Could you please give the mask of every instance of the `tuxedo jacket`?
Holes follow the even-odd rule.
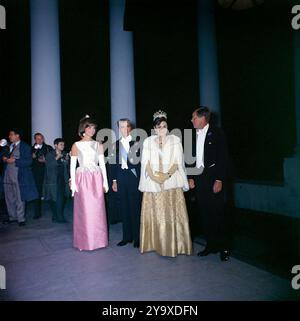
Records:
[[[114,180],[119,180],[120,178],[120,174],[122,170],[122,163],[120,151],[120,140],[119,140],[114,143],[112,147],[112,151],[109,157],[109,161],[110,165],[109,167],[110,171],[110,178],[111,182]],[[133,176],[135,171],[136,177],[139,181],[140,175],[140,173],[141,163],[134,164],[134,161],[136,157],[140,157],[140,150],[139,148],[135,148],[134,145],[138,147],[136,142],[132,141],[129,143],[130,147],[128,154],[127,161],[128,170],[129,170]]]
[[[227,177],[228,167],[228,150],[225,135],[221,128],[215,127],[210,124],[207,132],[204,144],[204,171],[206,175],[215,180],[225,181]],[[196,160],[197,133],[195,129],[193,132],[192,151],[193,156]],[[196,167],[196,161],[192,164],[186,164],[186,167]],[[189,175],[188,178],[191,179],[197,179],[197,175]]]

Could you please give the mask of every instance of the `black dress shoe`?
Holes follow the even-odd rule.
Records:
[[[26,225],[26,223],[24,222],[19,222],[19,226],[21,227]]]
[[[37,219],[41,218],[42,215],[40,214],[36,214],[38,215],[34,215],[33,219]]]
[[[139,241],[134,241],[134,245],[132,245],[136,248],[139,248],[140,244]]]
[[[68,221],[64,219],[60,219],[62,220],[56,220],[56,223],[68,223]]]
[[[131,241],[121,241],[116,245],[119,246],[125,246],[127,244],[133,242]]]
[[[221,261],[228,261],[229,259],[229,252],[228,250],[224,250],[220,252],[220,257]]]
[[[16,223],[18,221],[16,220],[9,220],[8,222],[9,224]]]
[[[205,256],[206,256],[212,253],[218,253],[216,252],[218,251],[214,250],[208,248],[203,249],[205,250],[199,252],[197,255],[202,257]]]

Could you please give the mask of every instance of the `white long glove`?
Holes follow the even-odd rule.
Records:
[[[72,197],[74,196],[75,192],[78,192],[75,179],[76,175],[77,156],[71,156],[70,172],[71,178],[71,188],[70,186],[72,193]]]
[[[103,178],[103,185],[105,192],[106,193],[107,193],[109,189],[107,175],[105,163],[104,156],[104,154],[100,154],[99,157],[99,166],[101,170]]]

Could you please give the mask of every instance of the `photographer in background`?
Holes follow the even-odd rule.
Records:
[[[67,199],[71,196],[70,192],[69,183],[70,174],[69,172],[70,162],[70,158],[69,154],[65,150],[65,143],[62,138],[58,138],[54,140],[54,145],[55,149],[47,153],[46,158],[45,174],[43,195],[45,201],[50,201],[51,208],[52,212],[52,221],[58,223],[65,223],[67,222],[64,216],[64,210]]]
[[[46,155],[53,149],[51,146],[46,144],[44,137],[41,133],[36,133],[34,136],[35,143],[32,147],[32,160],[33,158],[32,166],[32,170],[39,196],[35,204],[35,213],[33,218],[36,219],[40,218],[42,215],[42,197],[45,169]]]

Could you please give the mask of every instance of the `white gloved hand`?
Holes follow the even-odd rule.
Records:
[[[107,193],[109,189],[107,175],[105,163],[104,158],[104,154],[100,154],[99,157],[99,166],[101,170],[103,179],[103,185],[105,192],[106,193]]]
[[[71,156],[70,172],[71,178],[70,180],[71,184],[70,188],[72,192],[72,197],[74,196],[75,192],[79,192],[78,191],[76,184],[76,179],[75,181],[76,174],[77,156]]]

